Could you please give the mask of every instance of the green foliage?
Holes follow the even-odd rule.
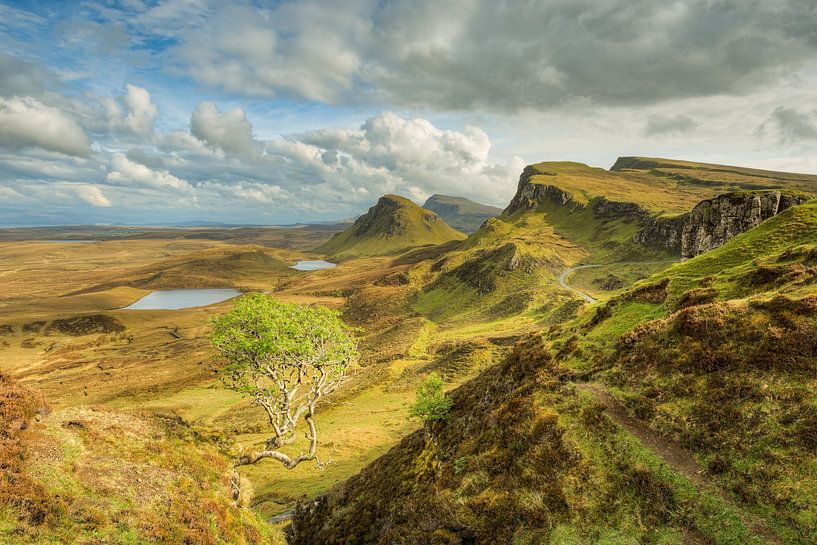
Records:
[[[238,299],[230,313],[211,319],[212,331],[211,342],[226,363],[219,371],[229,386],[238,391],[252,395],[265,392],[269,389],[262,382],[260,386],[255,380],[270,370],[282,374],[283,380],[297,379],[296,369],[302,369],[307,375],[319,371],[334,375],[344,373],[347,367],[357,356],[357,343],[353,336],[354,330],[340,319],[340,312],[325,307],[309,306],[278,302],[274,298],[260,294],[249,294]]]
[[[448,419],[453,402],[451,398],[445,396],[443,389],[444,381],[438,374],[432,373],[420,386],[417,391],[415,404],[410,408],[410,417],[421,418],[426,422],[442,421]]]
[[[253,403],[263,408],[274,435],[266,441],[263,451],[238,456],[237,465],[253,464],[267,457],[278,459],[290,470],[303,461],[316,459],[317,433],[314,417],[319,401],[341,384],[348,367],[358,356],[356,340],[352,336],[353,330],[341,320],[339,312],[326,308],[283,303],[262,294],[252,294],[239,299],[229,313],[211,320],[213,328],[211,340],[225,363],[220,373],[227,387],[250,397]],[[304,437],[310,441],[309,450],[293,458],[277,450],[296,441],[295,431],[302,418],[309,428]]]
[[[455,460],[453,464],[453,469],[455,474],[460,474],[464,471],[468,464],[468,457],[460,457]]]

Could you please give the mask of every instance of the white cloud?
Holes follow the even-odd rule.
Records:
[[[502,203],[512,195],[519,172],[520,159],[514,159],[510,165],[495,164],[488,159],[491,141],[485,132],[475,127],[467,127],[461,131],[439,129],[426,119],[410,119],[388,112],[368,119],[358,130],[340,129],[325,129],[288,136],[285,140],[266,141],[266,152],[285,156],[287,163],[286,176],[301,180],[303,186],[318,186],[320,190],[348,202],[362,203],[386,192],[397,192],[421,200],[436,192],[460,195],[494,203]]]
[[[0,146],[11,148],[37,147],[70,155],[85,156],[90,152],[90,144],[86,135],[76,121],[60,110],[46,105],[31,97],[15,97],[10,99],[0,98]]]
[[[180,67],[200,82],[238,93],[268,97],[280,94],[293,94],[312,100],[332,102],[338,98],[339,91],[349,89],[361,66],[359,42],[371,29],[373,23],[365,16],[369,1],[282,2],[272,9],[263,9],[241,3],[212,3],[207,11],[198,10],[197,26],[177,25],[193,11],[179,2],[172,18],[165,21],[163,28],[174,28],[173,32],[183,43],[172,51]]]
[[[157,105],[152,102],[151,96],[148,90],[131,84],[126,84],[126,95],[121,97],[121,104],[112,98],[106,97],[101,99],[103,105],[107,112],[108,122],[110,128],[116,131],[142,137],[149,135],[153,129],[153,125],[160,114]]]
[[[123,102],[127,109],[127,114],[124,120],[124,125],[137,134],[147,134],[151,132],[154,122],[159,114],[158,108],[151,100],[149,92],[145,89],[129,84],[127,84],[127,93],[123,98]]]
[[[106,177],[107,181],[116,184],[126,185],[130,184],[162,189],[171,189],[179,191],[188,191],[193,188],[188,182],[171,174],[166,170],[154,170],[142,164],[132,161],[125,155],[121,153],[116,153],[111,160],[111,170]]]
[[[23,200],[24,196],[17,191],[10,187],[2,185],[0,185],[0,201],[7,201],[10,203],[18,204]]]
[[[95,185],[85,184],[74,186],[79,197],[84,201],[96,207],[110,207],[112,202],[105,196],[99,187]]]
[[[202,141],[229,152],[240,153],[251,152],[253,145],[252,126],[247,119],[244,111],[237,107],[222,114],[213,102],[202,101],[193,112],[191,118],[191,133]]]

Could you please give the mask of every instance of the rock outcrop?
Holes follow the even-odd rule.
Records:
[[[753,192],[730,193],[702,201],[689,213],[670,218],[655,218],[647,220],[645,226],[635,237],[636,242],[655,248],[669,251],[684,258],[690,258],[718,247],[737,235],[755,227],[764,221],[795,205],[800,204],[813,197],[805,194],[768,191],[763,193]]]
[[[522,210],[533,210],[544,204],[550,203],[559,207],[569,207],[574,210],[580,211],[590,206],[595,217],[602,220],[631,218],[636,219],[647,219],[649,215],[648,211],[636,203],[628,202],[611,201],[604,197],[597,197],[591,200],[589,205],[577,202],[572,193],[554,185],[542,183],[531,183],[531,179],[535,176],[548,176],[549,174],[528,165],[521,174],[516,194],[503,212],[503,215],[509,215]]]
[[[593,200],[592,208],[594,216],[599,219],[623,219],[627,218],[640,219],[645,219],[649,216],[649,212],[638,204],[630,202],[625,202],[611,201],[603,197]]]
[[[560,206],[569,206],[573,201],[573,195],[570,193],[552,185],[531,183],[531,179],[535,176],[540,176],[544,174],[529,165],[523,171],[520,177],[516,194],[503,212],[503,215],[509,215],[522,210],[530,210],[538,208],[540,204],[550,202]]]

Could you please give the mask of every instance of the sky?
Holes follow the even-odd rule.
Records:
[[[138,224],[207,221],[247,224],[281,224],[354,218],[386,193],[399,193],[420,203],[436,192],[503,206],[511,199],[524,164],[569,159],[608,169],[619,155],[657,156],[817,174],[817,3],[813,0],[441,0],[241,1],[220,0],[0,2],[0,226],[99,223]]]

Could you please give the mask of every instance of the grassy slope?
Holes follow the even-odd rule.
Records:
[[[718,544],[763,543],[742,524],[739,513],[715,495],[698,492],[688,481],[672,473],[662,461],[612,424],[597,401],[564,382],[572,373],[554,363],[539,337],[532,337],[517,346],[511,356],[453,393],[454,409],[450,419],[411,434],[385,456],[336,489],[317,506],[302,513],[295,521],[296,545],[315,543],[400,543],[593,544],[649,543],[676,544],[707,541]]]
[[[651,301],[623,296],[596,313],[604,318],[597,325],[581,323],[562,335],[579,334],[579,354],[567,357],[571,365],[584,366],[589,355],[607,369],[597,376],[608,383],[631,411],[663,433],[676,438],[697,454],[700,464],[727,489],[751,506],[767,515],[788,543],[806,543],[817,530],[817,481],[813,480],[817,466],[813,447],[817,378],[815,337],[817,326],[814,313],[817,271],[817,201],[810,201],[775,217],[717,249],[674,266],[644,282],[646,287],[668,277],[665,299]]]
[[[466,236],[446,224],[434,213],[424,209],[404,197],[388,195],[381,198],[375,206],[357,220],[352,226],[335,236],[315,251],[339,258],[393,254],[417,246],[441,244],[453,240],[461,240]]]
[[[817,201],[791,209],[709,253],[671,267],[608,303],[552,329],[535,365],[525,368],[516,356],[454,392],[455,412],[450,422],[414,434],[329,496],[326,504],[296,522],[303,544],[318,534],[325,543],[387,543],[397,541],[445,543],[481,542],[508,543],[807,543],[817,530],[814,439],[815,367],[817,328],[812,299],[798,300],[815,292],[817,273]],[[614,393],[647,429],[674,439],[692,453],[711,486],[704,488],[664,464],[660,457],[610,421],[594,396],[569,387],[593,379]],[[559,218],[560,237],[547,219],[528,231],[538,211],[487,226],[461,246],[460,252],[479,252],[508,243],[523,244],[526,233],[547,241],[550,248],[568,238],[586,243],[573,245],[575,261],[604,252],[580,218]],[[446,290],[423,293],[414,309],[428,313],[446,302],[462,301],[470,294]],[[440,331],[444,332],[452,316],[444,315]],[[492,390],[498,382],[511,390]],[[561,256],[571,246],[555,250]]]
[[[121,543],[134,544],[161,543],[243,544],[282,543],[280,532],[265,525],[254,513],[232,506],[229,493],[227,460],[213,445],[202,444],[202,437],[189,436],[186,427],[169,427],[143,415],[88,408],[61,410],[37,419],[21,431],[15,415],[26,422],[33,414],[32,393],[21,389],[6,377],[0,376],[0,405],[5,429],[1,430],[4,474],[0,481],[0,544],[52,544]]]
[[[452,252],[433,265],[433,279],[419,295],[414,307],[416,311],[436,321],[472,322],[477,321],[486,322],[513,315],[530,315],[535,321],[548,322],[563,320],[573,298],[555,286],[555,278],[566,268],[582,263],[610,263],[626,261],[663,261],[671,258],[663,253],[649,251],[633,246],[632,239],[640,225],[634,218],[604,219],[596,218],[591,207],[559,206],[551,202],[541,202],[535,210],[518,210],[490,220]],[[579,185],[588,189],[578,193],[580,203],[584,198],[589,205],[604,196],[611,200],[645,194],[642,185],[648,183],[638,177],[614,175],[575,163],[541,163],[534,168],[557,174],[534,176],[529,183],[549,183],[576,192]],[[665,201],[658,200],[636,200],[642,207]],[[608,182],[613,178],[620,186],[611,186]]]
[[[660,212],[678,213],[687,211],[700,201],[715,194],[706,189],[682,183],[666,178],[657,178],[638,172],[613,172],[579,163],[565,162],[546,162],[532,165],[540,174],[531,179],[531,183],[556,186],[573,194],[576,202],[587,203],[595,197],[603,196],[612,201],[623,202],[634,202],[649,210]]]

